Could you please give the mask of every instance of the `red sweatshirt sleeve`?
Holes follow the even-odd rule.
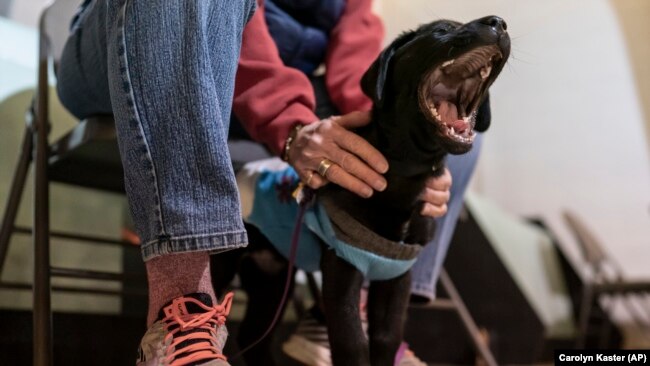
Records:
[[[331,32],[326,59],[326,84],[332,101],[342,114],[348,113],[359,110],[371,110],[372,101],[361,91],[360,82],[363,75],[381,51],[384,34],[384,28],[380,19],[372,13],[372,0],[347,0],[347,4],[339,22]]]
[[[315,97],[310,81],[301,71],[285,66],[280,58],[278,50],[266,26],[262,3],[245,28],[243,34],[242,45],[236,80],[233,104],[233,112],[254,140],[264,143],[274,152],[279,155],[282,151],[290,130],[296,123],[307,124],[319,120],[314,113]]]

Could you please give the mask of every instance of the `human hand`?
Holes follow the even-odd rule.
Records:
[[[448,211],[447,203],[450,198],[450,189],[452,182],[452,178],[449,170],[445,167],[444,173],[441,176],[429,178],[426,183],[425,188],[420,197],[425,203],[422,209],[421,214],[425,216],[430,216],[435,218],[443,216]]]
[[[373,190],[382,191],[386,188],[386,181],[382,174],[388,170],[388,163],[381,153],[365,140],[347,129],[364,126],[369,123],[371,118],[369,112],[355,112],[342,116],[335,116],[304,126],[297,134],[289,149],[288,160],[305,184],[314,189],[320,188],[330,181],[353,192],[362,197],[368,198],[373,194]],[[318,174],[319,166],[326,159],[333,163],[322,176]]]

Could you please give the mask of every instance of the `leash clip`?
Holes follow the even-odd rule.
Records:
[[[314,203],[315,199],[315,190],[314,190],[300,182],[297,187],[292,194],[293,197],[301,207],[306,207],[310,206]]]

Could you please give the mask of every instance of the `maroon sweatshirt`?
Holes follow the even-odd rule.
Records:
[[[253,139],[265,144],[276,154],[280,155],[290,130],[296,123],[308,124],[319,120],[314,113],[315,103],[315,96],[309,79],[299,70],[285,66],[280,58],[278,50],[265,23],[263,2],[259,0],[259,9],[244,29],[241,52],[237,74],[233,104],[233,112],[241,122]],[[379,18],[371,12],[372,0],[347,0],[346,6],[339,22],[331,32],[325,62],[326,69],[325,80],[329,94],[335,106],[344,114],[355,111],[362,111],[371,109],[371,101],[363,93],[360,86],[361,77],[380,52],[384,33],[383,26]]]

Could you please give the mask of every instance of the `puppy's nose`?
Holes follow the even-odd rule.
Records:
[[[505,21],[500,17],[496,16],[488,16],[481,19],[479,19],[479,23],[492,27],[496,32],[501,33],[507,30],[507,25]]]

